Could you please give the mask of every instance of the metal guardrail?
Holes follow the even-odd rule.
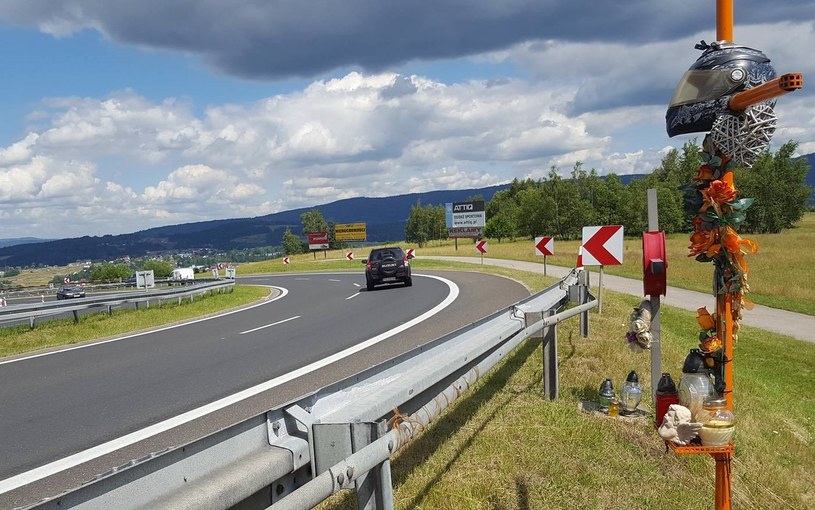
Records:
[[[149,307],[151,302],[161,304],[166,301],[175,300],[180,304],[183,299],[188,298],[192,301],[196,295],[201,295],[214,292],[231,291],[234,285],[234,280],[227,279],[189,285],[167,290],[145,291],[136,291],[58,301],[9,305],[0,308],[0,325],[27,319],[30,327],[34,328],[36,319],[72,312],[75,321],[78,321],[78,311],[98,308],[105,309],[109,314],[115,308],[128,304],[132,304],[137,308],[142,305]]]
[[[582,333],[588,335],[588,310],[597,304],[588,291],[586,272],[574,271],[563,280],[537,294],[466,327],[329,386],[193,442],[128,464],[62,495],[26,508],[55,509],[160,508],[164,509],[241,508],[309,508],[340,489],[356,489],[359,509],[393,508],[389,458],[491,368],[529,336],[543,337],[545,391],[550,399],[557,398],[557,323],[579,313]],[[557,313],[569,300],[577,300],[579,306]]]

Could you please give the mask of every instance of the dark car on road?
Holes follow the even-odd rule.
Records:
[[[388,247],[383,248],[372,249],[368,258],[362,261],[366,266],[366,286],[369,291],[373,290],[375,286],[386,283],[403,282],[405,286],[412,286],[411,270],[409,259],[400,247]]]
[[[84,288],[78,285],[72,285],[69,284],[65,285],[61,285],[56,293],[56,297],[58,300],[74,298],[80,298],[85,297],[85,292]]]

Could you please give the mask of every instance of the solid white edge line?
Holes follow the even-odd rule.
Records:
[[[376,344],[430,318],[454,302],[459,294],[459,288],[454,282],[438,276],[417,274],[416,275],[435,279],[447,284],[450,291],[447,297],[433,308],[413,319],[395,328],[328,357],[291,372],[224,398],[145,428],[50,463],[0,481],[0,495],[110,453],[222,409],[231,405],[310,373]]]
[[[298,315],[269,324],[252,329],[239,333],[239,335],[250,333],[281,324],[300,318],[301,316]]]
[[[70,351],[93,347],[130,338],[147,335],[213,319],[252,309],[260,306],[264,306],[284,297],[288,294],[288,290],[281,287],[264,285],[267,287],[273,288],[281,292],[280,295],[266,301],[242,308],[219,314],[198,319],[190,320],[185,322],[143,332],[117,337],[107,340],[89,343],[28,356],[4,361],[0,361],[0,365],[9,364]]]

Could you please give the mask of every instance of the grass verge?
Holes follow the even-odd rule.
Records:
[[[152,328],[207,315],[247,304],[262,298],[268,294],[268,289],[261,287],[241,285],[235,285],[232,293],[222,293],[198,297],[191,303],[186,300],[179,306],[175,301],[167,302],[161,306],[153,306],[139,309],[115,310],[111,316],[103,312],[80,316],[80,321],[76,325],[72,319],[61,319],[38,322],[36,328],[32,330],[27,325],[4,328],[0,328],[0,358],[56,346],[69,345]]]

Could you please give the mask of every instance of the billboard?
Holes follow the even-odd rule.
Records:
[[[307,234],[308,240],[309,250],[325,250],[329,248],[329,239],[328,232],[311,232]]]
[[[452,203],[451,217],[451,225],[447,228],[483,228],[485,225],[485,205],[484,201],[475,201],[471,202],[462,202]]]
[[[367,237],[366,230],[366,223],[355,223],[351,224],[336,224],[334,229],[335,233],[335,239],[338,241],[366,241]]]

